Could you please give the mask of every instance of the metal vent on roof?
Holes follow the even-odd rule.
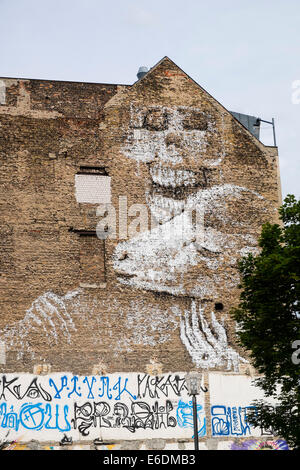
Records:
[[[139,67],[139,69],[137,75],[138,79],[140,79],[145,75],[147,74],[148,70],[148,68],[144,66],[143,66]]]

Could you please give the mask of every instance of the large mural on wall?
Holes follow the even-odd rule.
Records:
[[[131,105],[127,140],[120,146],[124,157],[136,162],[136,175],[138,179],[141,164],[147,167],[148,176],[145,186],[145,201],[155,226],[136,234],[133,238],[118,243],[113,254],[113,267],[119,283],[133,289],[170,294],[168,314],[158,306],[139,316],[144,306],[139,306],[135,322],[117,345],[112,344],[112,349],[126,350],[128,344],[139,344],[141,335],[146,337],[144,325],[150,316],[153,324],[169,324],[170,330],[156,326],[162,343],[168,341],[171,331],[177,330],[181,340],[196,367],[207,370],[218,368],[238,372],[240,364],[248,362],[229,342],[227,327],[221,312],[215,312],[215,304],[229,297],[239,280],[235,262],[246,253],[257,253],[257,235],[255,225],[258,214],[268,214],[270,203],[256,192],[245,187],[224,183],[223,165],[228,157],[223,135],[217,146],[211,142],[218,130],[214,118],[200,109],[181,106],[146,106]],[[0,332],[0,344],[3,350],[18,350],[20,355],[32,352],[30,335],[39,329],[44,332],[46,344],[58,344],[58,336],[71,345],[76,326],[76,315],[85,306],[82,300],[83,289],[79,288],[60,296],[50,291],[44,293],[33,302],[22,320]],[[190,299],[189,308],[179,308],[177,300],[183,297]],[[138,323],[142,327],[143,335],[135,333]],[[99,298],[97,315],[103,308]],[[247,217],[237,213],[239,207]],[[257,209],[253,214],[253,204]]]
[[[148,174],[145,189],[145,198],[154,226],[117,245],[113,257],[113,266],[119,283],[133,289],[170,294],[168,313],[158,305],[143,313],[146,307],[138,303],[132,307],[134,322],[130,320],[130,307],[127,313],[127,323],[132,325],[117,344],[111,344],[112,351],[129,350],[129,344],[155,344],[151,330],[155,330],[160,343],[168,341],[171,332],[177,330],[182,342],[196,367],[202,369],[221,368],[237,372],[241,363],[248,362],[229,343],[227,328],[220,312],[216,313],[213,305],[229,295],[239,282],[236,266],[237,259],[249,252],[257,253],[257,244],[254,220],[258,215],[250,210],[254,203],[264,215],[269,209],[269,204],[260,194],[241,186],[223,183],[222,166],[226,159],[225,143],[211,146],[211,140],[216,132],[216,124],[211,116],[197,108],[156,106],[144,107],[131,105],[128,137],[121,148],[124,157],[136,162],[136,175],[138,179],[140,165],[146,165]],[[79,312],[93,308],[84,304],[84,291],[79,288],[60,296],[50,291],[43,294],[36,299],[25,313],[24,318],[0,332],[0,342],[3,358],[6,351],[17,350],[20,357],[25,352],[34,355],[30,338],[37,330],[42,331],[47,345],[57,344],[62,340],[71,345]],[[176,301],[183,296],[190,299],[189,308],[181,309]],[[242,208],[247,217],[237,216],[236,207]],[[98,298],[97,315],[102,311],[102,300]],[[151,326],[145,328],[148,319],[151,318]],[[110,307],[103,304],[104,310]]]
[[[104,119],[99,125],[99,146],[86,146],[109,152],[102,161],[111,163],[110,176],[75,176],[73,203],[90,204],[111,201],[118,186],[125,192],[130,186],[119,169],[125,160],[136,178],[133,182],[140,204],[150,216],[152,224],[125,240],[110,243],[106,252],[113,255],[108,264],[117,277],[111,284],[114,295],[107,289],[89,291],[74,282],[69,293],[57,287],[33,298],[22,318],[0,331],[0,368],[5,371],[5,365],[20,360],[20,369],[39,371],[32,374],[17,372],[0,374],[0,442],[28,442],[34,440],[68,444],[74,441],[97,441],[105,451],[122,444],[112,442],[140,440],[147,449],[145,440],[158,439],[169,441],[163,445],[192,449],[193,427],[192,401],[187,392],[184,372],[162,374],[162,370],[178,367],[167,357],[168,365],[158,364],[153,356],[141,359],[141,371],[108,374],[105,358],[109,356],[108,362],[118,364],[126,357],[121,370],[132,369],[130,358],[142,351],[158,354],[165,349],[172,353],[174,344],[184,366],[204,372],[201,392],[197,399],[197,414],[200,449],[210,445],[239,450],[258,447],[285,449],[286,443],[281,440],[272,441],[272,430],[253,428],[248,421],[248,412],[255,410],[251,402],[262,397],[261,391],[252,386],[250,377],[240,375],[241,366],[248,361],[234,343],[234,327],[225,313],[232,301],[232,294],[239,281],[236,265],[237,259],[248,253],[257,254],[257,228],[261,219],[268,218],[274,209],[269,201],[253,189],[261,186],[256,181],[258,170],[245,176],[252,188],[239,180],[240,164],[235,145],[247,145],[247,141],[235,143],[229,121],[233,118],[223,109],[214,105],[208,96],[202,97],[184,81],[166,82],[172,76],[165,69],[156,89],[151,82],[149,89],[122,88],[108,101],[103,110]],[[155,100],[155,96],[168,105],[144,105],[140,101]],[[201,101],[199,107],[174,105],[182,97],[183,103]],[[85,351],[100,364],[91,364],[79,348],[83,342]],[[56,369],[63,370],[62,364],[71,364],[66,372],[49,373],[54,362]],[[83,132],[76,144],[74,154],[85,145]],[[0,82],[0,104],[5,102],[5,84]],[[73,366],[84,371],[87,375],[74,375]],[[74,366],[77,356],[82,355],[82,363]],[[93,161],[101,160],[103,156],[96,154]],[[68,148],[72,149],[72,144],[65,135]],[[243,148],[241,154],[248,159]]]
[[[214,307],[230,297],[231,290],[237,286],[239,280],[236,267],[237,259],[248,253],[257,254],[257,213],[269,215],[270,203],[260,194],[246,187],[227,183],[222,172],[228,156],[223,138],[217,146],[211,145],[217,130],[217,124],[212,116],[201,109],[181,106],[131,106],[127,140],[123,141],[120,150],[123,156],[136,164],[136,178],[146,167],[145,202],[154,224],[130,239],[116,243],[113,255],[113,268],[120,286],[135,290],[168,294],[168,309],[158,305],[148,308],[139,300],[132,300],[126,313],[127,327],[118,343],[112,337],[111,350],[115,352],[128,351],[131,344],[152,346],[168,342],[172,333],[176,332],[196,369],[207,371],[217,369],[238,373],[240,365],[247,362],[229,339],[226,318]],[[77,376],[68,373],[36,376],[29,374],[3,374],[0,379],[0,437],[13,439],[59,441],[63,438],[77,440],[109,439],[182,438],[191,439],[193,435],[191,400],[187,393],[183,372],[175,374],[153,376],[141,373]],[[21,321],[0,331],[0,362],[5,363],[5,352],[17,349],[20,359],[25,352],[36,358],[30,336],[37,331],[42,332],[45,346],[57,346],[61,340],[72,347],[72,339],[77,330],[76,319],[92,309],[84,303],[84,291],[79,287],[62,295],[50,291],[44,293],[34,300]],[[209,384],[210,402],[206,403],[204,386],[198,401],[197,410],[199,437],[207,437],[208,422],[212,438],[259,437],[264,435],[263,431],[251,428],[247,420],[252,398],[256,399],[258,394],[246,383],[242,396],[234,396],[232,381],[220,384],[216,377]],[[107,309],[111,304],[122,315],[117,299],[105,300],[98,298],[94,316],[101,322],[102,307]],[[181,309],[177,300],[183,297],[188,300],[186,308]],[[226,391],[224,395],[218,397],[218,390]],[[101,327],[97,339],[101,341]]]
[[[250,215],[253,203],[263,212],[267,211],[268,203],[260,194],[245,187],[224,183],[222,176],[222,164],[226,158],[225,145],[220,148],[208,147],[213,135],[216,131],[214,119],[197,108],[156,106],[144,107],[131,105],[131,133],[122,149],[124,156],[137,162],[137,176],[142,162],[148,169],[148,179],[145,189],[145,199],[156,226],[139,234],[130,240],[119,243],[115,250],[114,266],[119,282],[132,287],[171,294],[174,298],[182,296],[190,297],[190,308],[177,312],[180,322],[180,337],[194,364],[200,369],[210,369],[220,367],[238,372],[240,364],[248,361],[229,345],[225,325],[217,319],[212,305],[237,286],[239,280],[236,267],[237,260],[248,253],[257,254],[257,234],[250,218],[238,217],[234,207],[240,207]]]

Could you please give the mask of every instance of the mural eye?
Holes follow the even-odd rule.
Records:
[[[145,121],[145,116],[147,112],[146,109],[142,108],[135,108],[132,110],[132,114],[130,120],[130,125],[129,123],[130,128],[135,129],[140,129],[143,127],[144,119]]]
[[[147,112],[144,119],[143,126],[143,127],[149,130],[154,131],[162,131],[167,129],[168,127],[168,121],[166,112],[160,109],[152,109]]]
[[[183,113],[182,111],[182,124],[184,129],[187,130],[199,130],[203,131],[207,130],[208,126],[208,121],[207,117],[204,113],[200,112],[193,111],[188,113]]]

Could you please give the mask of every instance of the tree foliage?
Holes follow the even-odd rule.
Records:
[[[239,269],[241,276],[241,291],[239,307],[232,311],[239,328],[238,334],[240,343],[248,351],[253,365],[260,375],[255,384],[263,389],[266,397],[274,397],[279,405],[274,408],[266,406],[264,401],[256,401],[257,414],[249,416],[249,421],[254,425],[273,429],[274,434],[285,438],[291,447],[300,450],[300,363],[297,359],[297,349],[295,352],[295,343],[298,339],[299,358],[300,360],[300,317],[299,313],[300,275],[300,201],[296,200],[294,196],[288,195],[278,212],[282,224],[263,224],[261,235],[259,240],[260,252],[258,256],[249,255],[241,259],[239,263]]]

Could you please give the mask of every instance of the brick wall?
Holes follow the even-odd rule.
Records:
[[[0,338],[5,347],[5,363],[0,368],[4,373],[31,372],[38,363],[50,364],[52,372],[68,371],[73,374],[91,374],[94,366],[101,363],[107,373],[122,372],[145,372],[158,362],[160,373],[198,369],[238,373],[245,370],[245,354],[235,343],[235,326],[228,312],[238,299],[236,260],[248,250],[256,252],[261,223],[276,220],[280,197],[277,150],[259,142],[220,104],[166,57],[142,79],[131,86],[11,79],[2,79],[6,85],[6,101],[0,105],[1,215],[0,249],[1,253],[0,293],[1,297]],[[116,237],[101,240],[95,235],[100,218],[97,205],[76,202],[75,177],[82,169],[103,172],[111,178],[111,201],[116,217]],[[185,216],[182,206],[196,202],[204,213],[204,241],[194,240],[192,231],[179,243],[173,233]],[[171,224],[171,241],[153,241],[149,226],[152,218],[163,231]],[[145,235],[133,240],[124,236],[124,202],[127,209],[126,231],[138,218]],[[214,326],[220,337],[213,334]],[[215,344],[208,340],[213,335]]]

